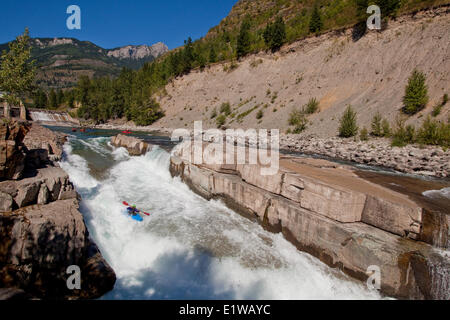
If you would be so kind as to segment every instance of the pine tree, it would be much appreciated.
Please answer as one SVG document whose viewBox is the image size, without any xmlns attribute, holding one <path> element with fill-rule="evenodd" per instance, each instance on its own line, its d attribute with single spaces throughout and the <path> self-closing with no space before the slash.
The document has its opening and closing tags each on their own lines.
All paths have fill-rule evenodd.
<svg viewBox="0 0 450 320">
<path fill-rule="evenodd" d="M 55 89 L 51 89 L 49 96 L 49 108 L 52 109 L 57 109 L 58 105 L 57 104 L 57 96 L 54 90 Z"/>
<path fill-rule="evenodd" d="M 346 138 L 354 136 L 358 133 L 358 127 L 356 121 L 356 112 L 353 111 L 352 106 L 348 105 L 342 116 L 340 120 L 339 135 L 340 137 L 344 137 Z"/>
<path fill-rule="evenodd" d="M 250 52 L 251 44 L 250 29 L 251 25 L 250 21 L 250 17 L 247 15 L 244 19 L 241 25 L 240 30 L 237 41 L 237 57 L 240 58 L 246 55 Z"/>
<path fill-rule="evenodd" d="M 323 24 L 319 9 L 317 3 L 314 6 L 310 21 L 309 28 L 310 32 L 315 33 L 317 33 L 321 31 L 323 27 Z"/>
<path fill-rule="evenodd" d="M 375 3 L 379 6 L 381 11 L 382 15 L 387 16 L 395 16 L 397 11 L 400 6 L 401 2 L 401 0 L 377 0 Z"/>
<path fill-rule="evenodd" d="M 189 73 L 192 68 L 192 65 L 194 61 L 194 52 L 193 45 L 191 37 L 189 37 L 185 43 L 183 54 L 184 62 L 183 60 L 184 64 L 183 72 L 185 73 Z"/>
<path fill-rule="evenodd" d="M 40 108 L 46 108 L 48 103 L 47 94 L 41 89 L 39 89 L 37 93 L 37 101 L 35 101 L 35 107 Z"/>
<path fill-rule="evenodd" d="M 64 92 L 60 89 L 58 89 L 57 96 L 57 104 L 59 107 L 62 103 L 63 105 L 64 99 Z"/>
<path fill-rule="evenodd" d="M 278 17 L 273 24 L 269 23 L 264 30 L 263 37 L 266 44 L 272 51 L 278 50 L 282 46 L 286 39 L 286 29 L 285 24 L 282 17 Z"/>
<path fill-rule="evenodd" d="M 14 41 L 9 44 L 9 51 L 3 51 L 0 60 L 0 90 L 5 91 L 5 100 L 12 105 L 18 105 L 22 97 L 27 93 L 31 92 L 34 86 L 35 72 L 34 60 L 31 61 L 31 47 L 29 43 L 29 33 L 28 28 L 26 28 L 23 35 L 18 36 L 15 41 Z"/>
<path fill-rule="evenodd" d="M 406 114 L 414 114 L 424 109 L 427 104 L 429 99 L 428 94 L 428 89 L 426 83 L 426 78 L 424 74 L 416 69 L 414 69 L 411 75 L 408 80 L 408 84 L 405 90 L 405 95 L 403 99 L 403 105 L 402 111 Z"/>
<path fill-rule="evenodd" d="M 209 56 L 209 61 L 210 63 L 214 63 L 217 62 L 217 56 L 216 52 L 213 45 L 212 47 L 211 45 Z"/>
</svg>

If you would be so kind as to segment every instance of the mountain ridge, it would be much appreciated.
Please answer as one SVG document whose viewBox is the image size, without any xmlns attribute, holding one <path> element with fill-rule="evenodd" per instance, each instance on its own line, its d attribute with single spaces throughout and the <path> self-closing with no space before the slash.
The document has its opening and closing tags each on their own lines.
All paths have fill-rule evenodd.
<svg viewBox="0 0 450 320">
<path fill-rule="evenodd" d="M 150 46 L 146 45 L 130 45 L 109 49 L 103 48 L 90 41 L 85 41 L 70 37 L 52 38 L 37 37 L 29 39 L 32 49 L 32 58 L 36 60 L 38 69 L 37 76 L 37 84 L 46 89 L 70 88 L 74 86 L 82 75 L 87 75 L 91 77 L 98 77 L 107 76 L 114 77 L 118 75 L 123 67 L 134 69 L 139 69 L 146 63 L 154 60 L 168 51 L 168 47 L 164 43 L 160 42 Z M 0 51 L 8 49 L 8 43 L 0 44 Z"/>
</svg>

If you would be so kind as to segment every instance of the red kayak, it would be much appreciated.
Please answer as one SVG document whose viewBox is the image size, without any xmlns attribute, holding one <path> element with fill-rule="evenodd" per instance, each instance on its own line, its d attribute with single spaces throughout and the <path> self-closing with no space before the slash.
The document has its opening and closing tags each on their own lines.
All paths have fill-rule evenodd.
<svg viewBox="0 0 450 320">
<path fill-rule="evenodd" d="M 122 131 L 122 133 L 126 134 L 130 134 L 133 132 L 126 130 L 124 131 Z"/>
</svg>

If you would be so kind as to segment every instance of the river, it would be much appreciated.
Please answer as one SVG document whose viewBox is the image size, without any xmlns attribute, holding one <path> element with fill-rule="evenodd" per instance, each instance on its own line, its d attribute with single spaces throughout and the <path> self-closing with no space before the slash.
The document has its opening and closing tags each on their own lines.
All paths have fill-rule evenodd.
<svg viewBox="0 0 450 320">
<path fill-rule="evenodd" d="M 130 157 L 125 149 L 111 147 L 108 137 L 118 132 L 98 130 L 86 133 L 70 133 L 64 149 L 64 155 L 61 166 L 68 174 L 82 197 L 81 210 L 91 235 L 118 276 L 115 288 L 101 299 L 378 299 L 382 297 L 376 292 L 368 290 L 364 284 L 351 279 L 340 271 L 329 267 L 310 255 L 299 251 L 280 234 L 273 234 L 263 229 L 260 225 L 237 214 L 218 201 L 208 201 L 195 194 L 177 178 L 172 178 L 168 170 L 171 144 L 167 137 L 146 135 L 146 140 L 159 146 L 144 156 Z M 126 201 L 151 214 L 140 223 L 129 218 L 121 201 Z"/>
</svg>

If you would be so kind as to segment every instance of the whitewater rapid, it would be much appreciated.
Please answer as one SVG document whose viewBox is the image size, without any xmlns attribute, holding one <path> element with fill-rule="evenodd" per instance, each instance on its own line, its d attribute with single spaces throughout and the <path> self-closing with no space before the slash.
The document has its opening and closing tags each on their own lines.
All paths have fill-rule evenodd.
<svg viewBox="0 0 450 320">
<path fill-rule="evenodd" d="M 272 234 L 254 222 L 242 217 L 226 207 L 220 201 L 208 201 L 196 195 L 177 178 L 171 178 L 169 171 L 169 153 L 158 147 L 144 156 L 130 157 L 125 149 L 112 147 L 105 137 L 83 139 L 71 137 L 64 147 L 65 155 L 60 165 L 68 174 L 82 197 L 81 208 L 91 235 L 116 273 L 117 281 L 114 290 L 102 298 L 109 299 L 380 299 L 379 293 L 368 290 L 364 284 L 352 280 L 340 272 L 327 266 L 308 254 L 300 252 L 280 234 Z M 121 201 L 126 201 L 152 214 L 141 223 L 135 221 L 126 216 Z M 104 165 L 103 174 L 99 174 L 95 167 Z"/>
</svg>

